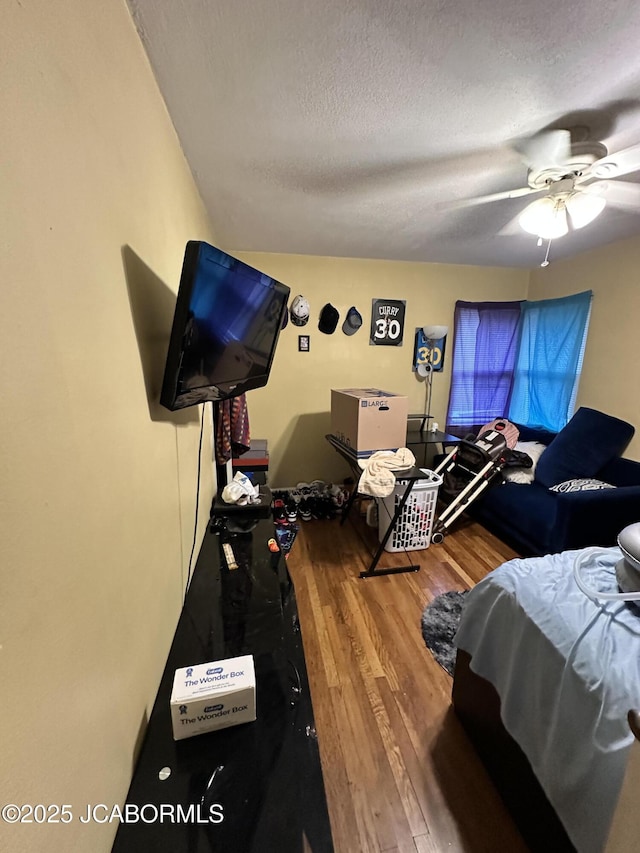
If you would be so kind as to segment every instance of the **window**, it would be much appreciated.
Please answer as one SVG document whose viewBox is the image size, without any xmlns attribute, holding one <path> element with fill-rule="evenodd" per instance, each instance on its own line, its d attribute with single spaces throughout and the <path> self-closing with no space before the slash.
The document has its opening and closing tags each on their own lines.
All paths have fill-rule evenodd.
<svg viewBox="0 0 640 853">
<path fill-rule="evenodd" d="M 585 347 L 593 293 L 589 291 L 564 298 L 523 303 L 520 343 L 514 373 L 513 391 L 508 416 L 513 422 L 542 427 L 556 433 L 567 423 L 573 413 Z"/>
<path fill-rule="evenodd" d="M 451 386 L 447 422 L 448 427 L 466 427 L 479 426 L 508 411 L 516 356 L 522 302 L 500 303 L 490 302 L 476 303 L 457 301 L 454 318 L 454 339 Z"/>
<path fill-rule="evenodd" d="M 482 425 L 496 417 L 504 416 L 517 423 L 559 431 L 567 422 L 573 412 L 585 346 L 593 292 L 587 291 L 564 298 L 534 302 L 482 303 L 457 302 L 454 319 L 454 340 L 452 378 L 447 423 L 449 429 Z"/>
</svg>

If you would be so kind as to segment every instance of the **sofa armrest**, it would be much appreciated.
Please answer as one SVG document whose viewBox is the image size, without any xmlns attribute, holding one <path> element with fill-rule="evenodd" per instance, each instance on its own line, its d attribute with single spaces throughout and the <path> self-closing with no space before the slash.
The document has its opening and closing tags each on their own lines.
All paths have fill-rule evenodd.
<svg viewBox="0 0 640 853">
<path fill-rule="evenodd" d="M 622 457 L 617 457 L 609 462 L 598 474 L 597 478 L 605 482 L 613 484 L 617 486 L 632 486 L 640 484 L 640 462 Z"/>
<path fill-rule="evenodd" d="M 608 547 L 616 544 L 618 533 L 629 524 L 640 521 L 640 485 L 608 489 L 558 494 L 557 514 L 552 539 L 558 546 L 557 551 L 598 545 Z"/>
</svg>

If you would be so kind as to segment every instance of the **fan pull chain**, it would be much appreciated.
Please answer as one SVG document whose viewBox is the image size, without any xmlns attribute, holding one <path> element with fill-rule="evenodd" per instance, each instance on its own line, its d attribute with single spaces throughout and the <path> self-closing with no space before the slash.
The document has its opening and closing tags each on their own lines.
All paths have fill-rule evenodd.
<svg viewBox="0 0 640 853">
<path fill-rule="evenodd" d="M 549 265 L 549 259 L 548 261 L 551 243 L 551 240 L 549 240 L 548 243 L 544 260 L 541 264 L 541 267 L 545 267 Z M 541 244 L 541 240 L 539 244 L 540 245 Z"/>
</svg>

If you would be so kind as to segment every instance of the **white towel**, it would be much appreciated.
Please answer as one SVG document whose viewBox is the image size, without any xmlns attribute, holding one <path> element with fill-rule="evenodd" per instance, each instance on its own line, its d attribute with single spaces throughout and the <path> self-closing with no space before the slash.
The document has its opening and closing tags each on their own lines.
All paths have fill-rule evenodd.
<svg viewBox="0 0 640 853">
<path fill-rule="evenodd" d="M 407 448 L 400 448 L 396 451 L 378 451 L 372 454 L 365 462 L 365 466 L 358 485 L 358 492 L 375 497 L 387 497 L 393 493 L 396 482 L 394 471 L 406 471 L 415 465 L 415 455 Z"/>
</svg>

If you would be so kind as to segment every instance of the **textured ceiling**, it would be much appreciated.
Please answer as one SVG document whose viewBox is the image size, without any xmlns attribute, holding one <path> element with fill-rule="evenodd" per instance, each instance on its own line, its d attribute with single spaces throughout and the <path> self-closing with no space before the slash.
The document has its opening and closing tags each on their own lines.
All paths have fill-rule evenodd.
<svg viewBox="0 0 640 853">
<path fill-rule="evenodd" d="M 532 199 L 509 199 L 460 210 L 450 206 L 454 200 L 526 186 L 527 168 L 509 143 L 547 128 L 583 125 L 612 152 L 640 143 L 640 4 L 635 0 L 565 2 L 548 0 L 277 0 L 130 0 L 131 11 L 220 243 L 226 249 L 485 265 L 534 266 L 543 260 L 545 247 L 537 247 L 535 238 L 507 225 Z M 551 244 L 551 261 L 640 232 L 640 211 L 607 208 L 594 223 Z M 638 171 L 624 180 L 640 181 Z"/>
</svg>

